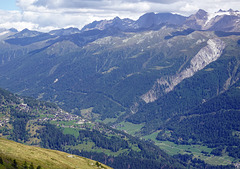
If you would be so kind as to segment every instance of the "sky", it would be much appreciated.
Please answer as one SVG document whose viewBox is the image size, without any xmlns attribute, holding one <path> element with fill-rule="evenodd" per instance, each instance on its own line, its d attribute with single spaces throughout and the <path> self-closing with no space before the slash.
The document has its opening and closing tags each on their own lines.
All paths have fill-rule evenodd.
<svg viewBox="0 0 240 169">
<path fill-rule="evenodd" d="M 128 18 L 136 20 L 145 13 L 150 12 L 160 13 L 161 12 L 170 12 L 188 16 L 198 11 L 198 9 L 203 9 L 210 13 L 216 12 L 220 9 L 226 10 L 230 9 L 236 10 L 240 10 L 240 0 L 0 0 L 0 28 L 15 28 L 20 31 L 23 29 L 27 28 L 31 30 L 36 30 L 46 32 L 55 29 L 74 27 L 81 29 L 83 26 L 96 20 L 112 19 L 117 16 L 121 18 Z"/>
</svg>

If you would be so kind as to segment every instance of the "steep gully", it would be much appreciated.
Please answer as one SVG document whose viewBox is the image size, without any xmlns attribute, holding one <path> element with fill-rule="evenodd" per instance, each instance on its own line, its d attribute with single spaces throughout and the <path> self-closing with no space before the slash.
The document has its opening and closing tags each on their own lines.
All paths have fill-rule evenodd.
<svg viewBox="0 0 240 169">
<path fill-rule="evenodd" d="M 213 38 L 215 39 L 209 39 L 206 46 L 201 49 L 191 60 L 189 66 L 185 69 L 173 76 L 167 77 L 163 77 L 159 79 L 157 79 L 153 86 L 147 93 L 143 94 L 140 98 L 142 100 L 147 104 L 155 101 L 160 97 L 168 93 L 173 90 L 175 86 L 176 86 L 180 83 L 185 79 L 191 77 L 197 72 L 201 70 L 211 63 L 217 60 L 221 55 L 225 47 L 225 43 L 221 40 L 217 38 Z M 139 105 L 136 101 L 130 110 L 133 114 L 137 112 L 138 110 L 138 105 Z"/>
</svg>

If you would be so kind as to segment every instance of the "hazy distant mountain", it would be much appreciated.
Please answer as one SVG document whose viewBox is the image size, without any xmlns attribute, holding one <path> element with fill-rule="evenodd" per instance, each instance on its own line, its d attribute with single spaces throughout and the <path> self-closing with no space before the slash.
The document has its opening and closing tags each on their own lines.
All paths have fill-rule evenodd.
<svg viewBox="0 0 240 169">
<path fill-rule="evenodd" d="M 231 9 L 227 11 L 220 10 L 215 13 L 208 13 L 201 9 L 197 13 L 187 17 L 170 13 L 157 13 L 159 14 L 151 13 L 147 13 L 141 16 L 138 20 L 134 21 L 129 19 L 121 19 L 117 17 L 112 20 L 108 20 L 96 21 L 85 26 L 82 30 L 83 31 L 95 29 L 103 30 L 110 27 L 114 27 L 119 29 L 123 31 L 135 30 L 139 30 L 147 28 L 152 28 L 164 24 L 180 25 L 180 26 L 184 25 L 190 28 L 198 30 L 202 30 L 223 31 L 240 31 L 239 21 L 240 21 L 240 11 L 234 11 Z"/>
<path fill-rule="evenodd" d="M 8 31 L 16 33 L 19 31 L 13 28 L 10 29 L 0 28 L 0 32 L 2 32 L 0 33 Z"/>
<path fill-rule="evenodd" d="M 21 31 L 16 33 L 16 34 L 10 37 L 15 38 L 19 38 L 32 37 L 37 36 L 43 34 L 40 32 L 36 31 L 32 31 L 28 29 L 25 29 Z"/>
<path fill-rule="evenodd" d="M 21 31 L 8 37 L 5 41 L 11 44 L 19 45 L 24 46 L 32 44 L 46 40 L 48 40 L 54 37 L 56 37 L 47 33 L 37 32 L 39 31 L 33 31 L 26 29 L 25 29 Z"/>
<path fill-rule="evenodd" d="M 54 35 L 61 36 L 65 35 L 69 35 L 73 34 L 80 33 L 80 30 L 77 28 L 71 28 L 73 27 L 65 29 L 54 30 L 50 31 L 49 34 Z"/>
<path fill-rule="evenodd" d="M 147 13 L 140 17 L 136 22 L 140 29 L 141 28 L 148 28 L 154 26 L 156 26 L 162 24 L 168 24 L 181 25 L 185 22 L 186 18 L 186 17 L 180 15 L 168 13 L 157 13 L 159 14 L 151 13 Z"/>
<path fill-rule="evenodd" d="M 117 17 L 112 20 L 108 20 L 96 21 L 87 25 L 83 27 L 82 31 L 90 30 L 92 29 L 96 29 L 103 30 L 108 28 L 113 27 L 117 28 L 123 31 L 128 31 L 139 30 L 148 28 L 152 28 L 162 24 L 167 24 L 182 25 L 186 19 L 186 17 L 174 14 L 168 13 L 157 13 L 159 14 L 151 13 L 147 13 L 142 16 L 136 21 L 134 21 L 130 19 L 121 19 L 118 17 Z"/>
<path fill-rule="evenodd" d="M 87 25 L 82 28 L 82 31 L 86 31 L 96 29 L 102 30 L 110 28 L 116 28 L 120 30 L 127 30 L 136 29 L 137 27 L 136 23 L 134 23 L 136 22 L 130 19 L 120 19 L 119 17 L 115 17 L 113 20 L 109 20 L 95 21 Z"/>
</svg>

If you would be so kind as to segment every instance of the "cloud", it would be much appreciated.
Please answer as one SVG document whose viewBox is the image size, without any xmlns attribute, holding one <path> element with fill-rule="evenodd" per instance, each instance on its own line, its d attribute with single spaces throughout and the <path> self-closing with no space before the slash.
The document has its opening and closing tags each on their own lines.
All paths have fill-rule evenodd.
<svg viewBox="0 0 240 169">
<path fill-rule="evenodd" d="M 222 8 L 226 10 L 231 8 L 234 9 L 240 9 L 240 5 L 239 0 L 166 0 L 53 0 L 17 0 L 17 6 L 22 10 L 18 11 L 0 11 L 0 27 L 6 26 L 7 28 L 11 27 L 15 27 L 20 30 L 24 28 L 24 26 L 30 29 L 45 31 L 52 29 L 65 28 L 71 26 L 81 28 L 85 25 L 95 20 L 111 19 L 117 16 L 121 18 L 130 18 L 136 20 L 143 14 L 149 12 L 172 12 L 181 14 L 187 16 L 194 13 L 199 9 L 203 9 L 209 12 L 215 12 Z"/>
<path fill-rule="evenodd" d="M 107 8 L 113 6 L 114 6 L 117 4 L 131 4 L 144 2 L 149 3 L 168 4 L 169 4 L 179 1 L 177 0 L 144 0 L 146 1 L 138 0 L 80 0 L 82 1 L 76 0 L 71 0 L 73 1 L 65 0 L 59 0 L 55 1 L 47 0 L 36 0 L 34 3 L 34 5 L 38 6 L 42 6 L 52 8 L 92 8 L 96 7 L 99 9 L 104 9 L 105 7 Z"/>
</svg>

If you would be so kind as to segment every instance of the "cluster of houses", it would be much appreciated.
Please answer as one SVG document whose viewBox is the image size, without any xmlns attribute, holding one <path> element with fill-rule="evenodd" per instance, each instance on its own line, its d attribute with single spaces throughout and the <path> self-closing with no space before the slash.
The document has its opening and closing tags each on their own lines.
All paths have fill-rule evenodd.
<svg viewBox="0 0 240 169">
<path fill-rule="evenodd" d="M 29 111 L 30 109 L 30 108 L 27 104 L 21 103 L 19 106 L 20 109 L 22 110 Z"/>
<path fill-rule="evenodd" d="M 240 168 L 240 162 L 238 163 L 236 163 L 235 166 L 236 168 Z"/>
<path fill-rule="evenodd" d="M 0 121 L 0 127 L 6 126 L 9 122 L 11 120 L 7 117 L 3 117 Z"/>
<path fill-rule="evenodd" d="M 66 121 L 64 122 L 72 121 L 76 121 L 76 124 L 81 124 L 90 123 L 87 120 L 83 119 L 79 116 L 72 114 L 67 113 L 60 109 L 59 111 L 49 114 L 46 114 L 46 117 L 42 118 L 40 118 L 39 117 L 38 122 L 55 121 Z"/>
</svg>

